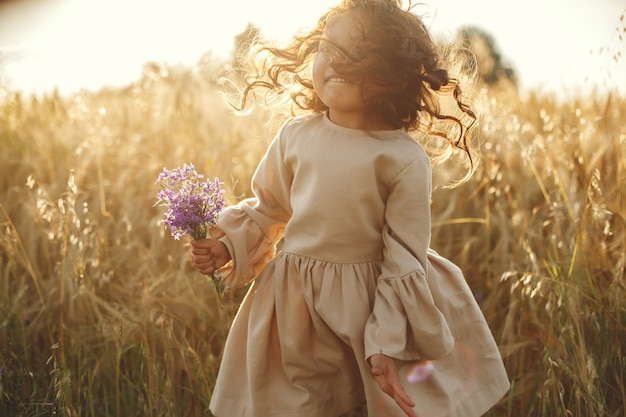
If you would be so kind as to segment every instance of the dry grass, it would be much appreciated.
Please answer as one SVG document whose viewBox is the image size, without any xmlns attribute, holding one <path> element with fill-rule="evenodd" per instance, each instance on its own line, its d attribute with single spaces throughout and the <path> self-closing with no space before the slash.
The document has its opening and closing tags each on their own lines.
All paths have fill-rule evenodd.
<svg viewBox="0 0 626 417">
<path fill-rule="evenodd" d="M 148 65 L 141 80 L 128 89 L 34 99 L 7 92 L 0 108 L 0 416 L 206 416 L 224 338 L 242 293 L 234 293 L 221 309 L 208 282 L 189 267 L 185 245 L 170 238 L 158 223 L 161 213 L 154 207 L 155 179 L 161 169 L 192 161 L 203 173 L 225 179 L 232 201 L 248 193 L 251 174 L 281 120 L 266 125 L 267 114 L 244 118 L 232 115 L 219 100 L 214 67 L 187 71 Z M 622 416 L 626 410 L 626 309 L 625 305 L 626 227 L 626 99 L 591 95 L 561 103 L 551 96 L 536 94 L 521 98 L 509 91 L 482 91 L 476 99 L 483 117 L 480 129 L 481 166 L 470 182 L 451 191 L 440 186 L 434 193 L 433 247 L 462 266 L 499 342 L 514 386 L 509 394 L 490 416 Z M 445 168 L 435 181 L 444 184 L 450 171 Z"/>
</svg>

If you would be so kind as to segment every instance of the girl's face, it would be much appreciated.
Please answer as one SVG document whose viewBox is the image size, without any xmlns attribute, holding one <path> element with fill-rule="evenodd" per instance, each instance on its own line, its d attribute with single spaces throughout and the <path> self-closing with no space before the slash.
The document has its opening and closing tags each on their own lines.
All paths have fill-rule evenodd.
<svg viewBox="0 0 626 417">
<path fill-rule="evenodd" d="M 316 93 L 320 99 L 329 109 L 329 117 L 334 123 L 346 127 L 358 129 L 363 127 L 363 114 L 364 104 L 360 80 L 352 80 L 341 74 L 334 68 L 334 64 L 341 64 L 346 58 L 339 52 L 341 48 L 349 55 L 362 39 L 362 35 L 353 16 L 345 15 L 336 18 L 327 25 L 324 34 L 324 40 L 320 41 L 319 49 L 314 62 L 312 72 L 313 83 Z"/>
</svg>

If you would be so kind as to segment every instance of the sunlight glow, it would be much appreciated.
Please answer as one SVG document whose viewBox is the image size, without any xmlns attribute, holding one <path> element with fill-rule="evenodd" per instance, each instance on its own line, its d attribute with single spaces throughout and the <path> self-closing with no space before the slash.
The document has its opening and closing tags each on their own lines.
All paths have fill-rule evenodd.
<svg viewBox="0 0 626 417">
<path fill-rule="evenodd" d="M 281 42 L 286 40 L 299 29 L 311 27 L 321 15 L 339 0 L 296 1 L 286 0 L 223 2 L 217 3 L 207 0 L 109 0 L 23 0 L 0 4 L 0 75 L 8 79 L 15 87 L 32 91 L 49 90 L 56 84 L 63 91 L 73 91 L 81 88 L 96 89 L 104 85 L 123 85 L 138 79 L 145 62 L 162 62 L 192 66 L 207 52 L 222 58 L 228 57 L 232 49 L 234 36 L 243 31 L 248 23 L 256 24 L 267 38 Z M 593 83 L 607 83 L 626 92 L 626 82 L 619 75 L 626 71 L 624 59 L 616 63 L 610 57 L 626 49 L 626 41 L 617 41 L 615 32 L 625 8 L 614 3 L 587 4 L 584 0 L 560 0 L 547 3 L 542 0 L 533 0 L 513 5 L 495 0 L 483 0 L 475 2 L 433 0 L 419 6 L 418 10 L 434 34 L 449 38 L 463 25 L 474 25 L 492 34 L 502 54 L 512 62 L 524 86 L 543 86 L 557 90 Z"/>
<path fill-rule="evenodd" d="M 414 364 L 411 370 L 407 376 L 407 381 L 412 384 L 414 384 L 422 382 L 429 378 L 433 372 L 433 367 L 432 362 L 428 361 L 421 361 L 415 364 Z"/>
</svg>

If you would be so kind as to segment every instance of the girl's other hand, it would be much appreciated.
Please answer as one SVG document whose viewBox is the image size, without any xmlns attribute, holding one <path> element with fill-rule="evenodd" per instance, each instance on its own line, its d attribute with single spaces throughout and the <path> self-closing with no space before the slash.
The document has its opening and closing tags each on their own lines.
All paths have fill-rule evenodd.
<svg viewBox="0 0 626 417">
<path fill-rule="evenodd" d="M 372 369 L 372 373 L 381 390 L 394 399 L 401 409 L 405 412 L 408 417 L 417 417 L 417 415 L 413 410 L 415 403 L 408 395 L 405 391 L 400 382 L 394 360 L 393 358 L 380 354 L 375 354 L 370 357 L 369 361 Z"/>
<path fill-rule="evenodd" d="M 211 238 L 205 239 L 191 240 L 191 245 L 190 252 L 192 264 L 196 270 L 206 275 L 210 275 L 211 274 L 231 260 L 230 254 L 225 244 L 219 240 Z"/>
</svg>

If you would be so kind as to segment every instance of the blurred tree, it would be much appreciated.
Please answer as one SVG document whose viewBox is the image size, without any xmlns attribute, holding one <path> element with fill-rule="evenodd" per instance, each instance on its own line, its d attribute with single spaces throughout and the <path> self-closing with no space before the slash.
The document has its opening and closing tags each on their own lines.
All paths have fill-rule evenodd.
<svg viewBox="0 0 626 417">
<path fill-rule="evenodd" d="M 245 66 L 246 58 L 252 46 L 262 38 L 261 30 L 255 25 L 251 23 L 248 23 L 245 29 L 240 33 L 234 37 L 234 47 L 231 59 L 232 68 L 241 68 Z"/>
<path fill-rule="evenodd" d="M 502 81 L 508 82 L 517 88 L 517 75 L 515 70 L 503 57 L 499 50 L 493 37 L 485 31 L 475 26 L 464 26 L 459 29 L 457 33 L 457 38 L 463 47 L 469 51 L 468 57 L 471 65 L 475 65 L 478 70 L 478 76 L 480 81 L 489 86 L 501 83 Z"/>
</svg>

